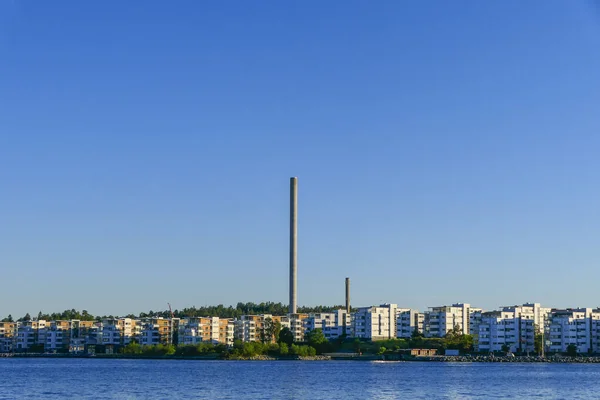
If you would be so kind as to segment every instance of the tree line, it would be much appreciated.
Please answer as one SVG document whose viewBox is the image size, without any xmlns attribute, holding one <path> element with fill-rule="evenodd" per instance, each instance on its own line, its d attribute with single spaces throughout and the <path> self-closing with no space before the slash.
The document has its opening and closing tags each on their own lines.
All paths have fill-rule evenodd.
<svg viewBox="0 0 600 400">
<path fill-rule="evenodd" d="M 129 355 L 152 356 L 172 356 L 189 357 L 218 356 L 218 358 L 229 359 L 249 358 L 259 356 L 270 356 L 274 357 L 291 356 L 315 356 L 317 351 L 314 347 L 304 344 L 293 344 L 289 346 L 285 343 L 276 343 L 246 342 L 236 341 L 231 348 L 221 344 L 203 343 L 195 345 L 162 345 L 142 346 L 136 343 L 131 343 L 123 347 L 120 351 L 121 354 Z"/>
<path fill-rule="evenodd" d="M 244 315 L 270 314 L 277 316 L 287 315 L 289 306 L 281 303 L 267 302 L 256 303 L 250 302 L 245 303 L 239 302 L 234 306 L 224 306 L 223 304 L 197 307 L 193 306 L 179 310 L 173 310 L 173 315 L 178 318 L 199 317 L 238 318 Z M 29 313 L 15 320 L 17 321 L 44 320 L 50 321 L 61 320 L 66 320 L 99 321 L 106 318 L 117 318 L 118 316 L 110 315 L 94 316 L 85 310 L 79 311 L 72 309 L 57 313 L 45 313 L 39 312 L 36 317 L 32 317 Z M 329 312 L 346 307 L 339 305 L 329 306 L 321 305 L 316 306 L 303 306 L 298 308 L 298 313 L 318 313 Z M 141 312 L 137 315 L 129 314 L 122 316 L 128 318 L 137 318 L 158 317 L 171 318 L 171 310 L 155 311 L 151 310 L 147 312 Z M 11 314 L 1 320 L 3 322 L 15 322 Z"/>
<path fill-rule="evenodd" d="M 36 320 L 56 321 L 59 320 L 70 320 L 93 321 L 98 317 L 93 316 L 86 310 L 78 311 L 74 309 L 66 310 L 60 313 L 50 313 L 50 314 L 39 312 L 35 318 L 28 313 L 27 313 L 22 317 L 17 319 L 16 321 L 21 322 Z M 1 320 L 1 322 L 15 322 L 15 321 L 10 313 L 9 315 Z"/>
<path fill-rule="evenodd" d="M 427 338 L 419 333 L 414 333 L 411 338 L 395 339 L 376 341 L 349 338 L 344 335 L 336 339 L 328 340 L 319 328 L 306 333 L 304 341 L 300 342 L 294 341 L 293 333 L 286 327 L 281 328 L 275 324 L 272 333 L 259 334 L 259 340 L 254 342 L 244 342 L 235 339 L 233 346 L 229 347 L 223 344 L 216 344 L 205 342 L 194 345 L 165 345 L 143 346 L 133 342 L 119 350 L 123 354 L 150 356 L 187 356 L 194 357 L 211 355 L 226 359 L 249 358 L 259 356 L 286 357 L 291 356 L 313 356 L 326 353 L 345 352 L 352 352 L 360 354 L 393 354 L 405 349 L 415 348 L 436 349 L 441 354 L 447 349 L 456 349 L 463 353 L 469 353 L 473 351 L 473 337 L 456 330 L 451 331 L 444 338 Z"/>
<path fill-rule="evenodd" d="M 244 342 L 236 339 L 231 347 L 224 344 L 215 344 L 208 342 L 204 342 L 194 345 L 186 345 L 160 344 L 148 346 L 142 346 L 135 341 L 119 349 L 120 354 L 148 356 L 183 356 L 194 357 L 212 355 L 216 355 L 220 358 L 229 359 L 249 358 L 259 356 L 285 357 L 290 356 L 314 356 L 331 350 L 337 347 L 326 339 L 320 328 L 306 334 L 304 342 L 295 342 L 292 333 L 289 328 L 285 327 L 281 329 L 275 328 L 272 335 L 261 335 L 260 340 L 253 342 Z"/>
</svg>

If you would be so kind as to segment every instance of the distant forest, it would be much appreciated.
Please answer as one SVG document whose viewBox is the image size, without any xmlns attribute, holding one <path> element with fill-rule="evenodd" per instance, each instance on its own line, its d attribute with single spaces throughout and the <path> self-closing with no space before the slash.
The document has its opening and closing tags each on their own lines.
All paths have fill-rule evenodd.
<svg viewBox="0 0 600 400">
<path fill-rule="evenodd" d="M 245 315 L 267 314 L 276 315 L 286 315 L 288 312 L 288 306 L 281 303 L 263 302 L 258 304 L 253 302 L 243 303 L 239 302 L 236 306 L 227 306 L 222 305 L 185 308 L 181 310 L 173 309 L 174 316 L 179 318 L 192 317 L 208 317 L 235 318 Z M 72 320 L 70 319 L 89 321 L 118 317 L 111 315 L 95 316 L 89 313 L 85 310 L 79 311 L 72 309 L 57 313 L 46 314 L 39 312 L 34 318 L 28 313 L 24 316 L 16 320 L 18 321 L 41 320 L 53 321 L 54 320 Z M 311 307 L 298 307 L 298 313 L 314 313 L 329 312 L 338 309 L 344 309 L 343 305 L 327 306 L 320 305 Z M 146 312 L 142 312 L 137 315 L 130 314 L 119 317 L 135 318 L 156 317 L 163 317 L 167 318 L 171 316 L 170 310 L 158 311 L 150 311 Z M 7 318 L 2 319 L 3 322 L 13 322 L 13 318 L 10 314 Z"/>
</svg>

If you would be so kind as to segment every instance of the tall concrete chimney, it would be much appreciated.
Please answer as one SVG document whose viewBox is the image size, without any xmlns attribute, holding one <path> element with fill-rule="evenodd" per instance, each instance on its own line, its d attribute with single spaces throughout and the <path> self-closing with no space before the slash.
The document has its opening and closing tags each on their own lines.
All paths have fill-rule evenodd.
<svg viewBox="0 0 600 400">
<path fill-rule="evenodd" d="M 350 299 L 350 279 L 351 278 L 347 277 L 345 279 L 345 296 L 346 306 L 346 310 L 348 314 L 351 312 Z"/>
<path fill-rule="evenodd" d="M 293 176 L 290 180 L 290 260 L 289 264 L 290 270 L 289 285 L 289 313 L 293 314 L 297 313 L 297 212 L 298 203 L 297 199 L 298 183 L 298 178 Z"/>
</svg>

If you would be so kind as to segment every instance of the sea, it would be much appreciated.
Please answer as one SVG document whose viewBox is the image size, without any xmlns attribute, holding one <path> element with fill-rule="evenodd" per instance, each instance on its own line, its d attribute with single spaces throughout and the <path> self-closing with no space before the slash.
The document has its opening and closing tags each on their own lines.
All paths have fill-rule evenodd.
<svg viewBox="0 0 600 400">
<path fill-rule="evenodd" d="M 0 399 L 117 399 L 122 400 L 145 399 L 308 399 L 313 400 L 388 399 L 600 399 L 600 364 L 462 363 L 333 361 L 242 361 L 83 359 L 0 358 Z"/>
</svg>

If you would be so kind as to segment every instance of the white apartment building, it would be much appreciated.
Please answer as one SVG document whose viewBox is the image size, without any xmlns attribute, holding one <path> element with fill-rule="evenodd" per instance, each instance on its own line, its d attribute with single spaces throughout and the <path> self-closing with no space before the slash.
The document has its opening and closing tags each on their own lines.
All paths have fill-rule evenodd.
<svg viewBox="0 0 600 400">
<path fill-rule="evenodd" d="M 600 309 L 593 309 L 591 316 L 591 334 L 592 352 L 596 353 L 600 353 Z"/>
<path fill-rule="evenodd" d="M 338 309 L 333 312 L 335 319 L 334 326 L 330 330 L 324 329 L 325 336 L 329 339 L 336 339 L 343 335 L 352 336 L 352 314 L 347 312 L 347 310 L 343 309 Z"/>
<path fill-rule="evenodd" d="M 479 326 L 480 324 L 482 319 L 483 309 L 477 308 L 469 308 L 469 334 L 475 337 L 479 334 Z"/>
<path fill-rule="evenodd" d="M 598 322 L 592 323 L 592 321 L 597 321 L 600 317 L 599 313 L 593 313 L 591 308 L 579 308 L 575 309 L 552 310 L 550 318 L 550 323 L 548 327 L 548 337 L 550 341 L 549 352 L 567 352 L 568 345 L 575 345 L 578 353 L 586 353 L 594 350 L 593 336 L 598 336 Z M 594 326 L 595 334 L 592 333 L 592 326 Z"/>
<path fill-rule="evenodd" d="M 292 333 L 294 337 L 294 342 L 303 342 L 305 337 L 306 327 L 306 319 L 310 316 L 307 314 L 302 314 L 299 313 L 295 314 L 288 314 L 289 320 L 289 328 Z"/>
<path fill-rule="evenodd" d="M 263 314 L 259 315 L 244 315 L 234 321 L 234 335 L 235 339 L 245 342 L 261 341 L 265 340 L 274 342 L 275 338 L 271 336 L 269 330 L 275 324 L 279 323 L 281 327 L 290 329 L 294 336 L 294 341 L 302 341 L 304 337 L 304 327 L 303 322 L 307 315 L 305 314 L 295 314 L 288 316 L 275 316 L 268 314 Z"/>
<path fill-rule="evenodd" d="M 443 337 L 457 326 L 463 334 L 470 334 L 470 329 L 471 305 L 464 303 L 459 303 L 448 306 L 430 307 L 430 311 L 425 313 L 424 324 L 424 333 L 426 337 Z M 473 309 L 477 311 L 481 309 Z"/>
<path fill-rule="evenodd" d="M 305 330 L 307 332 L 317 329 L 321 329 L 325 337 L 329 340 L 337 339 L 344 334 L 350 335 L 351 327 L 351 320 L 349 315 L 345 310 L 341 309 L 330 313 L 319 313 L 311 314 L 304 320 Z"/>
<path fill-rule="evenodd" d="M 68 330 L 61 325 L 57 324 L 55 320 L 50 323 L 50 326 L 45 329 L 45 335 L 46 341 L 45 346 L 45 350 L 50 351 L 55 351 L 61 349 L 66 346 L 69 342 L 69 335 Z"/>
<path fill-rule="evenodd" d="M 541 307 L 540 303 L 526 303 L 520 306 L 507 306 L 501 307 L 501 311 L 510 311 L 514 312 L 519 316 L 527 316 L 527 319 L 533 319 L 533 323 L 538 332 L 542 332 L 543 328 L 548 326 L 550 318 L 551 308 L 547 308 Z"/>
<path fill-rule="evenodd" d="M 425 315 L 417 310 L 405 308 L 398 308 L 396 312 L 396 338 L 411 338 L 414 332 L 423 333 L 423 326 Z"/>
<path fill-rule="evenodd" d="M 252 342 L 261 340 L 261 333 L 264 327 L 264 320 L 267 318 L 271 318 L 271 315 L 265 314 L 261 315 L 244 315 L 237 319 L 236 319 L 234 323 L 235 327 L 234 331 L 235 339 L 240 340 L 243 342 Z"/>
<path fill-rule="evenodd" d="M 396 318 L 398 306 L 395 304 L 383 304 L 379 306 L 365 307 L 359 308 L 354 315 L 352 324 L 353 328 L 354 337 L 375 340 L 381 340 L 392 339 L 396 337 L 396 333 L 397 325 Z"/>
<path fill-rule="evenodd" d="M 202 342 L 202 327 L 200 322 L 200 318 L 192 317 L 193 318 L 188 318 L 180 325 L 179 336 L 179 340 L 180 344 L 185 345 L 195 345 Z"/>
<path fill-rule="evenodd" d="M 336 328 L 335 317 L 335 313 L 316 313 L 312 314 L 309 314 L 308 318 L 305 319 L 305 329 L 307 333 L 316 329 L 321 329 L 324 333 L 326 329 L 331 331 L 331 328 Z"/>
<path fill-rule="evenodd" d="M 483 312 L 479 328 L 478 340 L 475 345 L 478 351 L 496 352 L 500 352 L 506 349 L 511 352 L 534 352 L 534 318 L 533 313 L 527 313 L 528 310 L 520 307 L 515 307 L 511 308 L 505 307 L 506 310 L 500 311 Z"/>
</svg>

